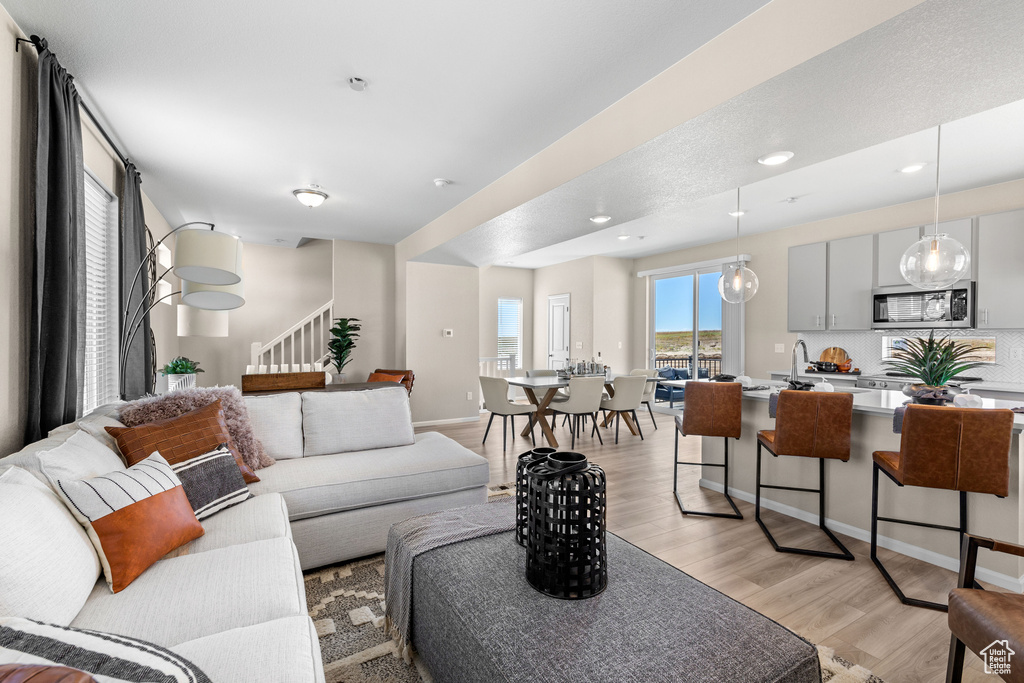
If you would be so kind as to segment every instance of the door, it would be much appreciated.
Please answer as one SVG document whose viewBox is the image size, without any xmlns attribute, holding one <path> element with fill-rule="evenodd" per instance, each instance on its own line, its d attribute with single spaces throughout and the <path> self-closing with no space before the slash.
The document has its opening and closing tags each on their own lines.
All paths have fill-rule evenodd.
<svg viewBox="0 0 1024 683">
<path fill-rule="evenodd" d="M 788 330 L 791 332 L 825 330 L 826 298 L 827 247 L 825 242 L 790 247 L 788 257 Z"/>
<path fill-rule="evenodd" d="M 828 330 L 870 330 L 872 320 L 872 293 L 874 238 L 869 234 L 832 241 L 828 242 Z"/>
<path fill-rule="evenodd" d="M 722 301 L 717 287 L 721 272 L 717 269 L 706 271 L 694 271 L 655 277 L 652 284 L 652 299 L 653 321 L 650 347 L 653 351 L 653 368 L 670 367 L 689 370 L 691 378 L 715 376 L 721 372 L 723 344 L 722 333 Z"/>
<path fill-rule="evenodd" d="M 567 366 L 570 354 L 570 319 L 569 294 L 548 296 L 548 369 L 561 369 Z"/>
</svg>

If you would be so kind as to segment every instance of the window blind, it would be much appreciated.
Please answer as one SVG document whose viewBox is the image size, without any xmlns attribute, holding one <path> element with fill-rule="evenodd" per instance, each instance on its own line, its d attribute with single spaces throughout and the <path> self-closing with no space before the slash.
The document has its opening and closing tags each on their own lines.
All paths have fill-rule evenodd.
<svg viewBox="0 0 1024 683">
<path fill-rule="evenodd" d="M 87 171 L 85 175 L 85 241 L 86 283 L 85 290 L 85 360 L 82 404 L 85 413 L 118 399 L 118 345 L 119 329 L 118 306 L 118 212 L 117 199 Z"/>
<path fill-rule="evenodd" d="M 497 355 L 501 357 L 510 357 L 510 369 L 522 368 L 522 299 L 508 299 L 498 298 L 498 307 Z"/>
</svg>

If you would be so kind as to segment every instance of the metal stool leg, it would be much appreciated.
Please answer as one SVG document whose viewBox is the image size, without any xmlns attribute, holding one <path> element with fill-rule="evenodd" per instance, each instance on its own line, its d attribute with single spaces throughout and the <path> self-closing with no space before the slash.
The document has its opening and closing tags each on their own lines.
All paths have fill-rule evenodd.
<svg viewBox="0 0 1024 683">
<path fill-rule="evenodd" d="M 761 484 L 761 472 L 762 442 L 758 440 L 757 447 L 755 520 L 770 543 L 777 552 L 781 552 L 853 561 L 854 556 L 825 525 L 825 464 L 824 459 L 819 459 L 819 489 L 770 485 Z M 779 545 L 767 528 L 760 515 L 760 492 L 761 488 L 819 493 L 819 527 L 841 552 L 820 551 Z M 769 453 L 778 458 L 778 456 L 769 449 Z"/>
<path fill-rule="evenodd" d="M 507 451 L 506 450 L 507 428 L 507 416 L 502 414 L 503 445 L 503 452 Z"/>
<path fill-rule="evenodd" d="M 724 463 L 687 462 L 678 460 L 679 429 L 675 430 L 674 482 L 673 491 L 679 508 L 682 514 L 735 519 L 743 519 L 743 515 L 739 510 L 728 491 L 729 475 L 729 453 L 728 438 L 725 438 L 725 452 Z M 678 491 L 678 468 L 680 464 L 724 468 L 724 486 L 723 493 L 734 513 L 720 513 L 689 510 L 685 508 L 682 498 Z"/>
<path fill-rule="evenodd" d="M 890 587 L 903 604 L 941 611 L 948 612 L 948 605 L 940 603 L 913 598 L 906 596 L 881 562 L 877 555 L 877 527 L 879 521 L 959 532 L 961 548 L 963 544 L 963 538 L 967 528 L 967 503 L 966 492 L 960 490 L 959 513 L 959 526 L 938 525 L 903 519 L 884 517 L 878 516 L 878 508 L 879 472 L 883 472 L 899 486 L 903 486 L 878 466 L 875 462 L 873 468 L 872 494 L 871 541 L 870 558 Z"/>
<path fill-rule="evenodd" d="M 955 635 L 951 635 L 950 646 L 947 665 L 946 679 L 946 683 L 960 683 L 962 680 L 962 674 L 965 656 L 965 645 Z"/>
</svg>

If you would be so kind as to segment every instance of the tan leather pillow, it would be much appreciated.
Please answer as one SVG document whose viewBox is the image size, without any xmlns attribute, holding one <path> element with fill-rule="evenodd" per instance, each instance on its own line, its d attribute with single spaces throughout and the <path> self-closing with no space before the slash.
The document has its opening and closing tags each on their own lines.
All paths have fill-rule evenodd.
<svg viewBox="0 0 1024 683">
<path fill-rule="evenodd" d="M 220 400 L 196 409 L 177 417 L 159 420 L 134 427 L 105 427 L 106 431 L 116 439 L 120 451 L 129 467 L 139 462 L 157 451 L 172 465 L 206 454 L 214 450 L 221 444 L 227 444 L 247 483 L 259 482 L 258 478 L 240 456 L 227 428 Z"/>
<path fill-rule="evenodd" d="M 96 683 L 95 679 L 89 674 L 79 670 L 56 665 L 10 664 L 0 665 L 0 683 Z"/>
<path fill-rule="evenodd" d="M 403 375 L 390 375 L 388 374 L 375 372 L 370 375 L 367 381 L 370 382 L 392 382 L 401 383 L 403 379 Z"/>
</svg>

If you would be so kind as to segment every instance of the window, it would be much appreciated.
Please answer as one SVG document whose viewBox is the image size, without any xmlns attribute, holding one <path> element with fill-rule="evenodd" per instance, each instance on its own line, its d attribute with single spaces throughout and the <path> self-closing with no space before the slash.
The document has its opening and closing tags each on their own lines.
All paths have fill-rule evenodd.
<svg viewBox="0 0 1024 683">
<path fill-rule="evenodd" d="M 670 367 L 689 370 L 691 377 L 713 377 L 723 371 L 723 304 L 716 285 L 721 275 L 720 270 L 673 273 L 652 278 L 653 317 L 652 342 L 654 367 Z"/>
<path fill-rule="evenodd" d="M 510 369 L 522 368 L 522 299 L 508 299 L 498 298 L 498 307 L 497 356 L 510 358 Z"/>
<path fill-rule="evenodd" d="M 118 290 L 118 202 L 88 171 L 85 175 L 85 260 L 86 264 L 85 283 L 85 361 L 82 400 L 84 414 L 119 397 L 118 376 L 119 295 Z"/>
</svg>

